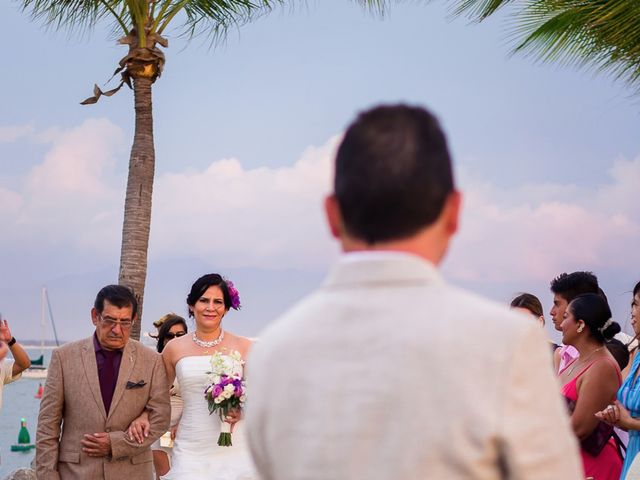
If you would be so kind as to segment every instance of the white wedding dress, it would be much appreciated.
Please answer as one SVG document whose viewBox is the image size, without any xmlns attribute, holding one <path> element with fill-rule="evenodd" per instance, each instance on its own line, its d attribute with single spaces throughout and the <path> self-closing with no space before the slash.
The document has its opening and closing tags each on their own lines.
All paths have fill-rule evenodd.
<svg viewBox="0 0 640 480">
<path fill-rule="evenodd" d="M 238 422 L 234 427 L 232 437 L 233 447 L 223 447 L 216 445 L 222 424 L 217 413 L 210 415 L 204 393 L 205 389 L 210 383 L 211 356 L 206 356 L 189 356 L 181 358 L 176 365 L 176 377 L 179 383 L 184 406 L 171 456 L 171 468 L 167 475 L 160 477 L 164 480 L 255 480 L 259 477 L 255 472 L 244 433 L 243 422 Z"/>
</svg>

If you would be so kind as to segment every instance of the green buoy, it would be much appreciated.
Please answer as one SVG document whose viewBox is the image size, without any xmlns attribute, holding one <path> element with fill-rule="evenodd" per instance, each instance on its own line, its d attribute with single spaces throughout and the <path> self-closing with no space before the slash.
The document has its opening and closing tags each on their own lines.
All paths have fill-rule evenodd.
<svg viewBox="0 0 640 480">
<path fill-rule="evenodd" d="M 30 435 L 27 428 L 25 418 L 21 418 L 21 425 L 18 437 L 18 444 L 11 445 L 11 452 L 22 451 L 28 451 L 36 447 L 30 441 Z"/>
</svg>

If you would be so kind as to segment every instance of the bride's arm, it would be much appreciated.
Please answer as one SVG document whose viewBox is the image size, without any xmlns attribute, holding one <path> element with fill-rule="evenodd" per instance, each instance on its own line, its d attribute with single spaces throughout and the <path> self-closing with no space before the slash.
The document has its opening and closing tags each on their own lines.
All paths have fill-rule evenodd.
<svg viewBox="0 0 640 480">
<path fill-rule="evenodd" d="M 171 385 L 174 383 L 176 375 L 175 370 L 175 358 L 176 354 L 174 342 L 169 342 L 165 347 L 161 355 L 163 360 L 166 372 L 169 385 Z"/>
</svg>

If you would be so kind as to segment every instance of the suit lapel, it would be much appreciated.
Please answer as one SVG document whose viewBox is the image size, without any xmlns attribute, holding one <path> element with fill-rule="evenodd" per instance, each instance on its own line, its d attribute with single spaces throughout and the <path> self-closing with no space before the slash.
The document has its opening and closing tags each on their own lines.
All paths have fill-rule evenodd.
<svg viewBox="0 0 640 480">
<path fill-rule="evenodd" d="M 123 351 L 118 377 L 110 409 L 109 416 L 110 417 L 116 409 L 121 398 L 125 390 L 126 384 L 130 379 L 135 362 L 137 351 L 137 347 L 133 341 L 128 341 Z"/>
<path fill-rule="evenodd" d="M 95 351 L 93 344 L 93 336 L 87 340 L 83 346 L 82 359 L 86 379 L 93 397 L 104 419 L 106 419 L 106 413 L 101 394 Z"/>
</svg>

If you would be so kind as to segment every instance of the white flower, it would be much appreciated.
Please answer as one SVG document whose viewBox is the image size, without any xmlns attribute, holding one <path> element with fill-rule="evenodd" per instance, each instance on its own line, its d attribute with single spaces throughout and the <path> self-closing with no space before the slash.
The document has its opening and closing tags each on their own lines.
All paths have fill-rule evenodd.
<svg viewBox="0 0 640 480">
<path fill-rule="evenodd" d="M 222 396 L 219 396 L 214 399 L 214 403 L 217 404 L 221 403 L 223 400 L 224 399 L 220 397 Z"/>
<path fill-rule="evenodd" d="M 241 395 L 239 399 L 241 403 L 244 403 L 246 400 L 246 395 Z"/>
<path fill-rule="evenodd" d="M 227 384 L 224 388 L 224 392 L 229 392 L 233 393 L 234 391 L 234 385 L 232 384 Z"/>
</svg>

